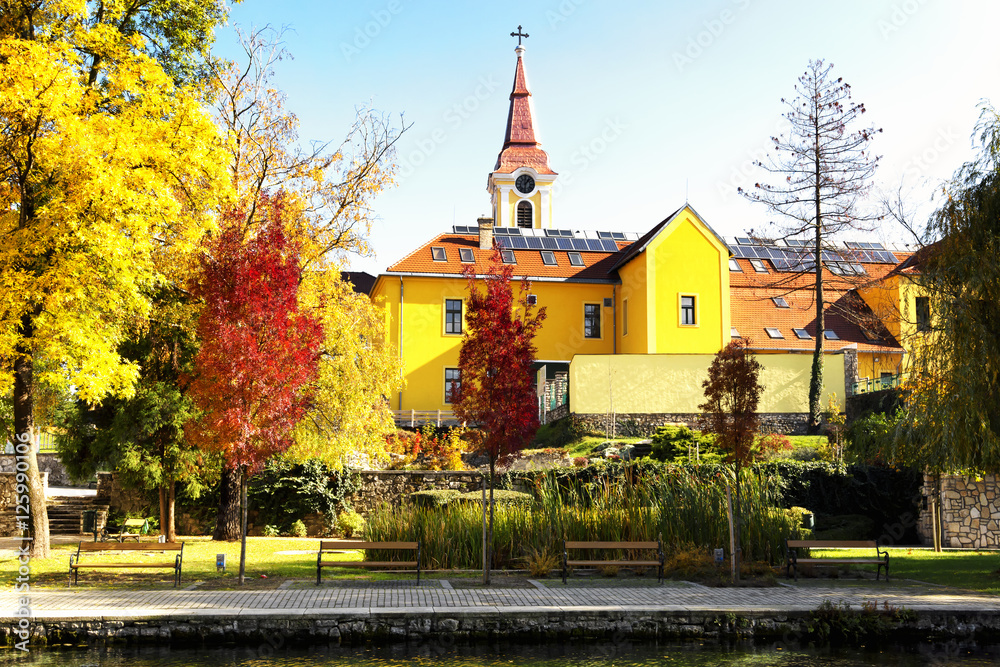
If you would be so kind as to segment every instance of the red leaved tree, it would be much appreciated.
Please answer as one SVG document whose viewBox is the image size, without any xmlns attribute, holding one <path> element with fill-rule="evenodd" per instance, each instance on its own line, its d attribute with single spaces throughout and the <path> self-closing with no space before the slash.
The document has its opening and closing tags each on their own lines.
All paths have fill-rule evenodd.
<svg viewBox="0 0 1000 667">
<path fill-rule="evenodd" d="M 455 412 L 459 419 L 480 429 L 483 435 L 479 447 L 489 458 L 490 507 L 485 576 L 488 584 L 492 558 L 493 530 L 493 484 L 497 460 L 524 448 L 532 439 L 538 428 L 537 401 L 533 386 L 532 367 L 536 350 L 533 339 L 545 318 L 545 307 L 536 310 L 528 301 L 530 282 L 522 279 L 516 303 L 511 284 L 513 267 L 502 263 L 499 250 L 494 251 L 488 271 L 481 281 L 477 281 L 474 264 L 465 268 L 469 289 L 466 319 L 467 326 L 459 357 L 460 382 L 451 387 Z"/>
<path fill-rule="evenodd" d="M 755 458 L 755 445 L 759 422 L 757 411 L 760 398 L 764 388 L 758 380 L 762 367 L 749 348 L 749 340 L 733 340 L 717 354 L 708 371 L 709 378 L 703 382 L 706 402 L 698 407 L 704 412 L 703 425 L 705 431 L 715 434 L 718 447 L 726 453 L 728 461 L 734 463 L 736 496 L 732 522 L 734 577 L 739 579 L 740 565 L 741 469 Z"/>
<path fill-rule="evenodd" d="M 238 212 L 228 215 L 220 235 L 210 242 L 202 259 L 200 280 L 193 290 L 205 303 L 197 326 L 201 343 L 189 392 L 202 414 L 189 430 L 194 440 L 206 449 L 223 452 L 229 468 L 238 472 L 240 478 L 242 543 L 239 574 L 240 583 L 244 583 L 247 515 L 247 478 L 257 472 L 267 459 L 292 445 L 291 432 L 310 406 L 311 390 L 317 376 L 322 330 L 318 319 L 298 311 L 298 293 L 301 276 L 297 247 L 286 238 L 283 227 L 284 201 L 279 197 L 263 197 L 258 207 L 266 211 L 266 220 L 251 238 L 244 238 L 245 228 L 238 222 L 246 218 Z"/>
</svg>

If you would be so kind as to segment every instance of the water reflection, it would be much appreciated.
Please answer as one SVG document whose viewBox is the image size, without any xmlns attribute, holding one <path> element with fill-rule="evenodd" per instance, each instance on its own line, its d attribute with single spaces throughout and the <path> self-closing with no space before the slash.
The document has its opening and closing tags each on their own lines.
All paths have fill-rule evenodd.
<svg viewBox="0 0 1000 667">
<path fill-rule="evenodd" d="M 320 646 L 298 649 L 272 646 L 183 649 L 163 647 L 80 649 L 64 648 L 36 649 L 26 656 L 19 652 L 0 653 L 0 662 L 18 658 L 18 664 L 70 667 L 299 667 L 320 665 L 326 667 L 578 667 L 743 666 L 766 667 L 847 667 L 876 664 L 884 667 L 937 666 L 955 665 L 965 667 L 997 664 L 1000 647 L 956 642 L 858 649 L 837 649 L 789 648 L 782 645 L 759 646 L 747 645 L 720 646 L 713 643 L 634 643 L 627 641 L 595 643 L 585 642 L 532 645 L 457 645 L 447 641 L 429 640 L 418 643 L 353 648 Z"/>
</svg>

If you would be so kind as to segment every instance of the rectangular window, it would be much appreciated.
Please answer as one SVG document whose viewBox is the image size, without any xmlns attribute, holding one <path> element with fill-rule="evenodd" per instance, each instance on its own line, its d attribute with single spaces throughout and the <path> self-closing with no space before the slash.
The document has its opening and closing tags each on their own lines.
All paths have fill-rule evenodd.
<svg viewBox="0 0 1000 667">
<path fill-rule="evenodd" d="M 502 262 L 505 264 L 516 264 L 516 261 L 514 253 L 512 250 L 501 250 Z"/>
<path fill-rule="evenodd" d="M 696 319 L 696 300 L 695 296 L 680 296 L 680 321 L 681 325 L 690 326 L 694 326 L 697 324 Z"/>
<path fill-rule="evenodd" d="M 824 329 L 824 338 L 828 340 L 840 340 L 839 336 L 834 330 Z"/>
<path fill-rule="evenodd" d="M 756 272 L 761 273 L 769 273 L 763 259 L 750 259 L 749 261 Z"/>
<path fill-rule="evenodd" d="M 916 297 L 915 301 L 916 321 L 917 331 L 924 332 L 929 331 L 931 327 L 931 317 L 929 297 Z"/>
<path fill-rule="evenodd" d="M 731 327 L 731 338 L 741 338 L 741 336 L 738 331 L 739 330 L 735 327 Z"/>
<path fill-rule="evenodd" d="M 462 300 L 458 299 L 445 299 L 445 334 L 462 334 Z"/>
<path fill-rule="evenodd" d="M 769 327 L 764 329 L 768 336 L 773 339 L 785 339 L 779 328 Z"/>
<path fill-rule="evenodd" d="M 475 260 L 473 250 L 469 248 L 460 248 L 460 258 L 462 263 L 475 263 Z"/>
<path fill-rule="evenodd" d="M 737 259 L 735 258 L 729 258 L 729 270 L 732 272 L 742 272 L 742 269 Z"/>
<path fill-rule="evenodd" d="M 793 331 L 799 339 L 811 339 L 811 336 L 805 328 L 794 328 Z"/>
<path fill-rule="evenodd" d="M 773 297 L 772 299 L 775 304 L 778 308 L 788 308 L 790 307 L 788 303 L 784 297 Z"/>
<path fill-rule="evenodd" d="M 584 337 L 587 338 L 597 339 L 601 338 L 601 304 L 584 304 Z"/>
<path fill-rule="evenodd" d="M 459 368 L 445 368 L 445 380 L 444 403 L 453 403 L 454 394 L 460 389 L 461 383 L 461 373 Z"/>
<path fill-rule="evenodd" d="M 446 251 L 444 247 L 432 247 L 432 260 L 436 262 L 446 262 L 447 258 Z"/>
<path fill-rule="evenodd" d="M 541 257 L 544 265 L 554 266 L 557 265 L 557 261 L 554 252 L 550 251 L 541 251 Z"/>
<path fill-rule="evenodd" d="M 628 299 L 623 300 L 623 301 L 623 313 L 622 320 L 623 336 L 628 336 Z"/>
<path fill-rule="evenodd" d="M 582 256 L 579 252 L 568 252 L 568 258 L 572 266 L 584 266 L 584 262 Z"/>
</svg>

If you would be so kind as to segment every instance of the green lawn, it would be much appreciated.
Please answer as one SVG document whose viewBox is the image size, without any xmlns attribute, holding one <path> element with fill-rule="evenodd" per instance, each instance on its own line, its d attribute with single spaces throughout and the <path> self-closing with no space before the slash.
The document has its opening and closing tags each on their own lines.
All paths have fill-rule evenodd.
<svg viewBox="0 0 1000 667">
<path fill-rule="evenodd" d="M 259 586 L 275 585 L 286 578 L 313 579 L 316 573 L 316 553 L 319 538 L 280 538 L 250 537 L 247 541 L 247 560 L 246 575 Z M 236 585 L 235 579 L 238 572 L 240 549 L 239 542 L 213 542 L 207 537 L 186 537 L 179 538 L 185 542 L 182 572 L 182 586 L 203 580 L 208 586 Z M 86 570 L 80 573 L 79 586 L 113 587 L 127 581 L 129 586 L 172 587 L 172 570 L 170 569 L 136 569 L 114 573 L 98 570 Z M 69 556 L 76 553 L 76 544 L 52 545 L 50 559 L 33 559 L 31 565 L 31 586 L 67 586 Z M 19 566 L 13 551 L 0 551 L 0 580 L 3 586 L 12 586 Z M 162 555 L 146 555 L 122 552 L 111 556 L 115 561 L 144 562 L 165 560 Z M 365 568 L 324 570 L 323 579 L 352 578 L 366 573 Z M 226 553 L 227 573 L 216 572 L 215 562 L 217 553 Z M 361 556 L 357 551 L 331 555 L 335 560 L 360 560 Z M 310 553 L 290 554 L 278 553 L 288 551 L 306 551 Z M 372 578 L 382 578 L 378 573 L 371 573 Z"/>
<path fill-rule="evenodd" d="M 936 553 L 929 549 L 890 548 L 890 578 L 908 578 L 935 584 L 990 594 L 1000 594 L 1000 551 L 947 551 Z M 870 549 L 812 549 L 812 557 L 865 557 L 874 555 Z M 874 570 L 874 566 L 864 566 L 859 569 Z"/>
<path fill-rule="evenodd" d="M 820 447 L 827 444 L 827 436 L 823 435 L 788 435 L 787 438 L 795 449 L 796 448 L 809 446 L 812 447 Z"/>
</svg>

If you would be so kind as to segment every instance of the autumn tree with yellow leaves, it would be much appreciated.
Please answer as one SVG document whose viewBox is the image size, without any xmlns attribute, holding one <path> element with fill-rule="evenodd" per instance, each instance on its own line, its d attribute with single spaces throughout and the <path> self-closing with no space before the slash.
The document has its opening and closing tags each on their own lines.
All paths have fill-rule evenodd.
<svg viewBox="0 0 1000 667">
<path fill-rule="evenodd" d="M 395 143 L 406 127 L 369 108 L 359 108 L 354 122 L 339 145 L 315 143 L 304 149 L 299 141 L 297 117 L 285 108 L 285 95 L 275 86 L 273 66 L 284 56 L 281 31 L 265 28 L 238 35 L 245 54 L 240 62 L 216 63 L 212 71 L 217 92 L 216 119 L 224 136 L 228 174 L 242 217 L 243 233 L 248 240 L 258 233 L 265 219 L 259 204 L 267 193 L 282 194 L 287 235 L 297 243 L 303 275 L 299 291 L 300 307 L 320 321 L 323 331 L 318 377 L 311 407 L 295 430 L 295 443 L 288 454 L 296 458 L 316 457 L 339 469 L 348 454 L 384 455 L 385 435 L 394 428 L 386 397 L 399 390 L 401 379 L 399 359 L 387 345 L 381 309 L 364 294 L 355 293 L 340 271 L 349 256 L 371 254 L 368 238 L 373 217 L 372 200 L 393 182 Z M 239 470 L 229 465 L 224 472 L 214 539 L 235 539 L 239 534 Z"/>
<path fill-rule="evenodd" d="M 141 329 L 151 310 L 150 293 L 178 267 L 184 266 L 214 214 L 218 193 L 227 191 L 215 128 L 205 112 L 199 90 L 187 84 L 198 79 L 198 64 L 211 43 L 211 29 L 224 15 L 224 3 L 214 0 L 87 3 L 82 0 L 2 0 L 0 10 L 0 286 L 0 386 L 13 394 L 15 435 L 30 439 L 36 434 L 34 397 L 42 387 L 72 388 L 78 398 L 95 404 L 108 395 L 129 395 L 140 369 L 119 354 L 120 344 Z M 48 529 L 44 496 L 33 448 L 29 448 L 30 519 L 25 537 L 34 557 L 48 556 Z"/>
</svg>

